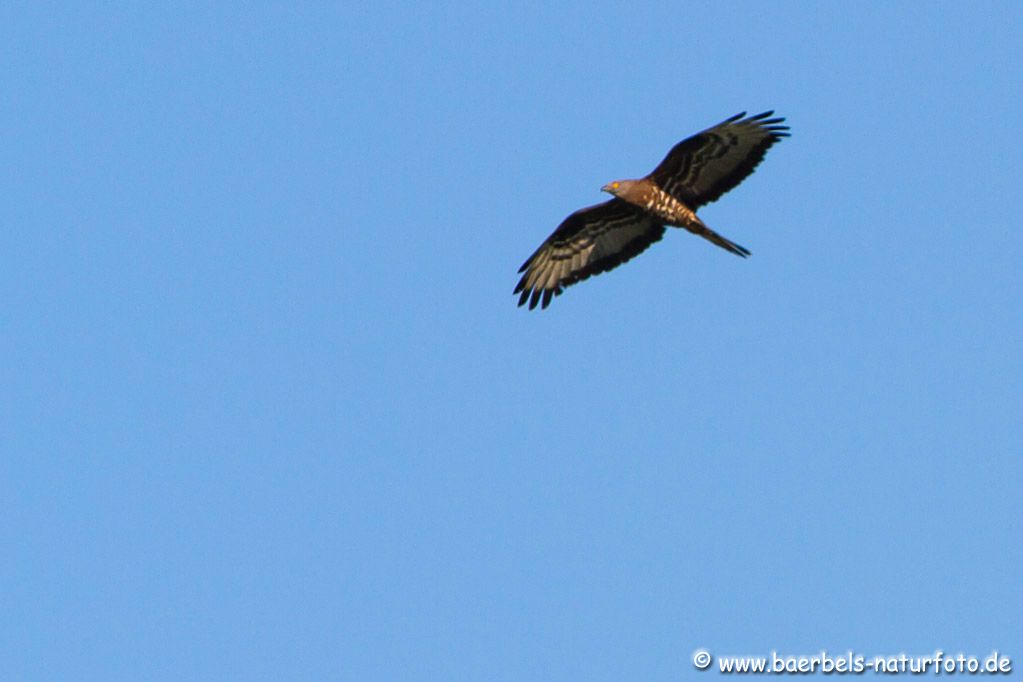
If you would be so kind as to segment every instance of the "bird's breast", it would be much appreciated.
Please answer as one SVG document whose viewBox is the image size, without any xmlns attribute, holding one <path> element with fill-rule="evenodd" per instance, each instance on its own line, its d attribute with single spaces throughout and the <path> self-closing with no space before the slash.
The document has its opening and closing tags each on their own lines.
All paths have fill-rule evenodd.
<svg viewBox="0 0 1023 682">
<path fill-rule="evenodd" d="M 680 201 L 666 192 L 655 186 L 650 186 L 641 206 L 667 223 L 677 226 L 687 226 L 697 222 L 696 213 Z"/>
</svg>

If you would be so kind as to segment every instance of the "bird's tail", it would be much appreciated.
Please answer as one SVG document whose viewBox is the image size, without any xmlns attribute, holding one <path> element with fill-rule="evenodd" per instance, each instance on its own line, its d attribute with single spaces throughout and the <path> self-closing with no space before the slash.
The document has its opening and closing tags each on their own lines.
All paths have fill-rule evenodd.
<svg viewBox="0 0 1023 682">
<path fill-rule="evenodd" d="M 751 252 L 746 248 L 731 241 L 707 227 L 703 222 L 698 220 L 694 223 L 686 226 L 687 230 L 704 238 L 716 245 L 734 254 L 744 258 L 750 256 Z"/>
</svg>

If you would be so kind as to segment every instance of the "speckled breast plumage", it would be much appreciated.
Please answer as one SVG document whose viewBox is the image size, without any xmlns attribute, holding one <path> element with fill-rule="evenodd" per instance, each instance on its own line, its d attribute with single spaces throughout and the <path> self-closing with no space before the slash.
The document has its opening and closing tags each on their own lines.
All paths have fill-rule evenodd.
<svg viewBox="0 0 1023 682">
<path fill-rule="evenodd" d="M 652 183 L 650 183 L 645 194 L 644 201 L 641 205 L 646 210 L 659 216 L 665 223 L 676 226 L 687 227 L 700 222 L 694 212 L 684 204 Z"/>
</svg>

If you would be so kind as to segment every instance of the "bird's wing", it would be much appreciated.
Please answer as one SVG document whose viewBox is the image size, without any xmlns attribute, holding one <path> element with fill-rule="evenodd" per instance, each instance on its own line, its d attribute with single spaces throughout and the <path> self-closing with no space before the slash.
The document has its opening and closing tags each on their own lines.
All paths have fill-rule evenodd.
<svg viewBox="0 0 1023 682">
<path fill-rule="evenodd" d="M 580 210 L 568 216 L 519 270 L 523 275 L 513 293 L 520 294 L 519 305 L 524 305 L 528 301 L 530 310 L 539 304 L 546 309 L 554 295 L 561 295 L 563 288 L 616 267 L 642 252 L 651 244 L 661 239 L 665 227 L 642 210 L 615 197 L 609 201 Z"/>
<path fill-rule="evenodd" d="M 716 200 L 750 175 L 774 143 L 787 136 L 789 127 L 782 125 L 784 118 L 771 118 L 773 110 L 745 118 L 745 112 L 732 117 L 715 126 L 688 138 L 677 144 L 649 176 L 664 190 L 693 209 Z"/>
</svg>

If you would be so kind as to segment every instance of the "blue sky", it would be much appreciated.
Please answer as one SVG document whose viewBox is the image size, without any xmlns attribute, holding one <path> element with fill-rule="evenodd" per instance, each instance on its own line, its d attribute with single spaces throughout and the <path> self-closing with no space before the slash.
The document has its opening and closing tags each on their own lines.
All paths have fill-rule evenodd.
<svg viewBox="0 0 1023 682">
<path fill-rule="evenodd" d="M 13 680 L 564 680 L 689 680 L 694 649 L 730 654 L 1005 652 L 1023 666 L 1021 344 L 1020 216 L 1023 9 L 1013 3 L 737 3 L 587 4 L 143 4 L 27 3 L 0 9 L 2 164 L 0 168 L 0 543 L 0 677 Z M 775 108 L 793 130 L 745 184 L 700 213 L 709 225 L 754 252 L 745 262 L 679 230 L 626 266 L 570 289 L 542 313 L 515 308 L 516 269 L 569 212 L 600 200 L 605 181 L 647 173 L 676 141 L 737 112 Z"/>
</svg>

